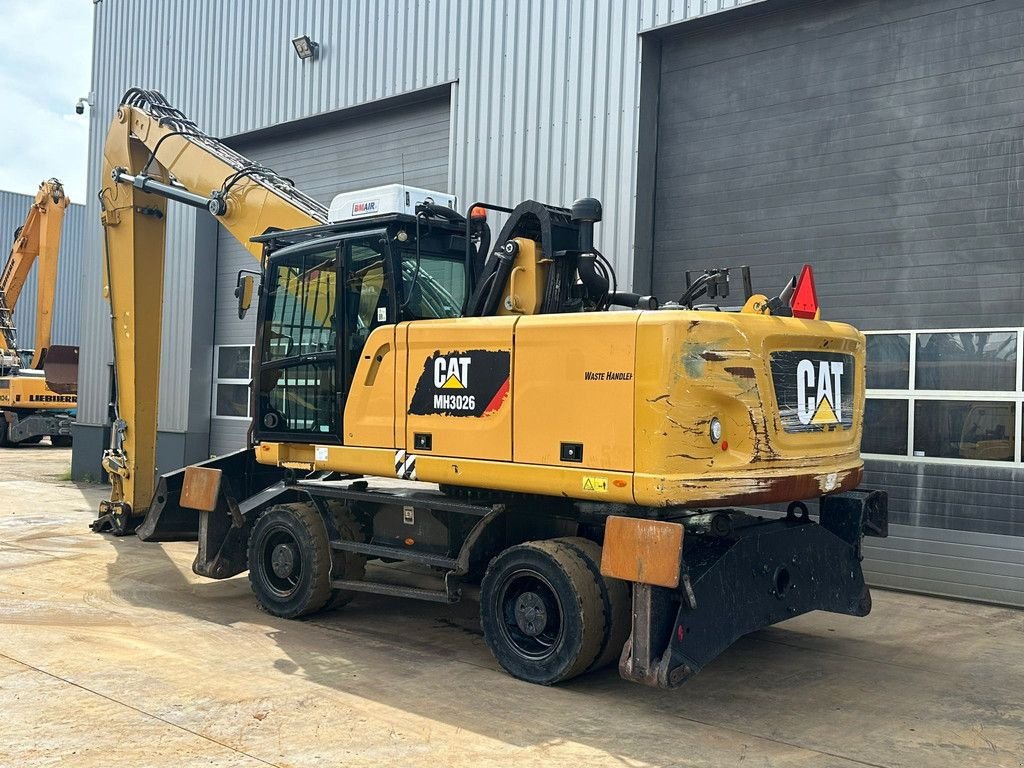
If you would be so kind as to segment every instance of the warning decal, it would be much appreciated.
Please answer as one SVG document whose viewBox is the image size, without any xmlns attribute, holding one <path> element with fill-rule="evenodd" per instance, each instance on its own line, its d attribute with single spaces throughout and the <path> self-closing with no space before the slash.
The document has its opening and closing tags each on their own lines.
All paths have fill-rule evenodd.
<svg viewBox="0 0 1024 768">
<path fill-rule="evenodd" d="M 584 476 L 582 480 L 582 487 L 583 491 L 599 493 L 608 493 L 608 479 L 605 477 L 596 477 Z"/>
<path fill-rule="evenodd" d="M 508 397 L 510 386 L 510 355 L 509 351 L 469 350 L 460 352 L 436 352 L 426 360 L 411 400 L 408 413 L 415 415 L 439 415 L 480 417 L 497 411 Z"/>
</svg>

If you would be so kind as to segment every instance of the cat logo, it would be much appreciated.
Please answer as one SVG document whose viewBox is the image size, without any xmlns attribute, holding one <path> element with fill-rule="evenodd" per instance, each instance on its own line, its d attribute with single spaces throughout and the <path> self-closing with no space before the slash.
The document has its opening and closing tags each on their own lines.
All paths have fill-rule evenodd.
<svg viewBox="0 0 1024 768">
<path fill-rule="evenodd" d="M 440 415 L 462 417 L 481 417 L 497 412 L 510 394 L 511 355 L 509 350 L 471 350 L 437 351 L 425 360 L 408 408 L 409 415 Z"/>
<path fill-rule="evenodd" d="M 469 373 L 471 358 L 467 356 L 445 358 L 440 356 L 434 360 L 434 386 L 438 389 L 461 390 L 466 389 L 470 386 Z"/>
<path fill-rule="evenodd" d="M 821 360 L 817 364 L 807 359 L 801 359 L 796 368 L 797 414 L 801 425 L 834 425 L 843 423 L 843 386 L 844 362 Z"/>
</svg>

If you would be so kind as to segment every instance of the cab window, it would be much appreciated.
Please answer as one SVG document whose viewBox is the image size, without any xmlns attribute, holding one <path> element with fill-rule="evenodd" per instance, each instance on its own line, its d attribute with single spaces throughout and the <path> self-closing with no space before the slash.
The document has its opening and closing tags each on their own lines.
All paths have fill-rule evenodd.
<svg viewBox="0 0 1024 768">
<path fill-rule="evenodd" d="M 466 299 L 465 252 L 463 248 L 452 247 L 447 241 L 452 238 L 436 235 L 423 235 L 418 254 L 414 245 L 403 247 L 400 252 L 403 291 L 402 318 L 407 320 L 461 317 Z"/>
<path fill-rule="evenodd" d="M 277 262 L 270 268 L 268 301 L 269 307 L 264 333 L 264 362 L 331 351 L 336 348 L 335 295 L 337 256 L 335 248 L 330 250 L 299 254 Z"/>
</svg>

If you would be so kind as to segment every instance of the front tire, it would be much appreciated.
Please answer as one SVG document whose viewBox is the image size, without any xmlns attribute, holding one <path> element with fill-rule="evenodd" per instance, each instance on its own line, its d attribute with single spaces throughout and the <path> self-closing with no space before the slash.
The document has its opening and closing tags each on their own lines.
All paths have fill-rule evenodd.
<svg viewBox="0 0 1024 768">
<path fill-rule="evenodd" d="M 559 540 L 529 542 L 506 549 L 490 563 L 481 584 L 481 620 L 485 640 L 499 664 L 512 676 L 533 683 L 549 685 L 574 677 L 586 671 L 598 659 L 605 641 L 605 608 L 601 593 L 600 576 L 595 577 L 579 550 Z"/>
<path fill-rule="evenodd" d="M 250 584 L 260 606 L 270 614 L 284 618 L 296 618 L 316 612 L 323 608 L 331 597 L 330 575 L 331 567 L 331 554 L 326 531 L 320 515 L 312 504 L 294 503 L 273 506 L 264 511 L 257 519 L 250 534 L 248 552 Z"/>
</svg>

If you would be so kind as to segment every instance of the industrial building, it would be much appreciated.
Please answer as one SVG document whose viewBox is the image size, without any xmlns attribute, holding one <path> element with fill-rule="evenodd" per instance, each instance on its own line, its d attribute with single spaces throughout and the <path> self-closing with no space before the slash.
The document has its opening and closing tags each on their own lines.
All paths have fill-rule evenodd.
<svg viewBox="0 0 1024 768">
<path fill-rule="evenodd" d="M 605 203 L 598 239 L 624 285 L 668 299 L 680 295 L 687 270 L 749 264 L 756 289 L 774 293 L 805 263 L 814 264 L 824 317 L 853 323 L 870 334 L 865 442 L 867 484 L 890 492 L 890 538 L 866 545 L 866 572 L 874 584 L 1024 606 L 1024 509 L 1022 451 L 1024 292 L 1024 87 L 1023 19 L 1018 0 L 752 0 L 629 0 L 488 2 L 403 0 L 381 3 L 309 0 L 262 4 L 132 0 L 97 1 L 89 164 L 90 186 L 98 190 L 105 127 L 128 86 L 155 88 L 204 128 L 326 203 L 337 193 L 396 181 L 446 191 L 466 205 L 477 199 L 509 206 L 529 197 L 560 204 L 591 194 Z M 233 292 L 237 272 L 253 262 L 210 216 L 175 206 L 170 213 L 161 380 L 159 464 L 162 472 L 245 444 L 254 318 L 237 319 Z M 96 200 L 89 199 L 81 320 L 82 366 L 73 465 L 76 477 L 97 476 L 109 418 L 110 320 L 102 297 L 101 237 Z M 303 58 L 292 39 L 307 37 Z"/>
<path fill-rule="evenodd" d="M 83 235 L 85 230 L 86 206 L 74 200 L 65 212 L 52 328 L 52 344 L 78 345 L 80 340 L 79 326 L 82 297 L 81 283 L 85 252 Z M 13 246 L 15 231 L 24 224 L 30 208 L 34 202 L 36 189 L 29 194 L 0 190 L 0 235 L 3 239 L 3 251 L 0 262 L 5 259 Z M 34 266 L 21 293 L 15 311 L 14 318 L 20 346 L 28 348 L 32 346 L 36 329 L 37 287 L 37 270 Z"/>
</svg>

